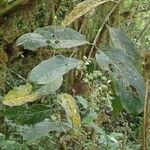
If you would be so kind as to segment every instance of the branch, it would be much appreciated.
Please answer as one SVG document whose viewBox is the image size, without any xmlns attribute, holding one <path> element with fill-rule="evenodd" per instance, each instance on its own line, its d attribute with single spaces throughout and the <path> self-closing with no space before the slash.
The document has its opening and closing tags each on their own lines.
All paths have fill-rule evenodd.
<svg viewBox="0 0 150 150">
<path fill-rule="evenodd" d="M 123 0 L 119 0 L 114 6 L 110 12 L 108 13 L 101 26 L 99 29 L 99 30 L 94 40 L 92 45 L 93 45 L 90 51 L 88 58 L 90 58 L 94 49 L 96 45 L 96 43 L 102 30 L 107 22 L 109 18 L 118 6 L 122 1 Z"/>
<path fill-rule="evenodd" d="M 145 99 L 144 102 L 144 115 L 143 119 L 144 117 L 143 121 L 144 119 L 143 124 L 143 133 L 142 142 L 142 146 L 143 150 L 147 150 L 148 148 L 148 143 L 149 129 L 150 126 L 149 121 L 150 105 L 149 90 L 150 80 L 147 80 L 146 85 Z"/>
<path fill-rule="evenodd" d="M 15 1 L 11 4 L 9 5 L 5 8 L 1 10 L 0 11 L 0 17 L 4 17 L 6 15 L 10 13 L 15 9 L 18 7 L 22 6 L 28 3 L 30 1 L 28 0 L 17 0 Z"/>
</svg>

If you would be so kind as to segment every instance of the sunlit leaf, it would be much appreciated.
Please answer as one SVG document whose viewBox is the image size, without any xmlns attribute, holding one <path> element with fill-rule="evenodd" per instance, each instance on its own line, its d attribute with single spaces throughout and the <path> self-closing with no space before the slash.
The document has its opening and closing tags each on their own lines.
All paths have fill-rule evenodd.
<svg viewBox="0 0 150 150">
<path fill-rule="evenodd" d="M 113 43 L 114 47 L 118 49 L 123 50 L 132 61 L 137 63 L 137 61 L 139 57 L 137 50 L 134 43 L 131 41 L 125 33 L 115 28 L 109 27 L 109 31 L 110 37 Z"/>
<path fill-rule="evenodd" d="M 37 33 L 43 36 L 46 40 L 48 44 L 47 45 L 51 46 L 53 48 L 67 48 L 76 47 L 87 43 L 87 42 L 84 36 L 82 35 L 78 32 L 70 28 L 55 26 L 45 26 L 47 27 L 40 28 L 34 31 L 34 33 Z"/>
<path fill-rule="evenodd" d="M 32 93 L 32 88 L 33 88 L 31 84 L 29 83 L 28 83 L 24 85 L 20 85 L 19 87 L 13 87 L 15 88 L 11 90 L 4 96 L 3 100 L 3 104 L 10 106 L 18 106 L 22 105 L 27 102 L 32 100 L 37 97 L 35 96 L 37 95 L 30 95 L 31 91 Z"/>
<path fill-rule="evenodd" d="M 16 42 L 16 45 L 19 46 L 23 46 L 25 50 L 26 49 L 31 50 L 35 50 L 42 47 L 47 46 L 46 40 L 43 36 L 36 33 L 27 33 L 23 35 L 19 38 L 18 39 Z"/>
<path fill-rule="evenodd" d="M 86 0 L 82 2 L 77 4 L 77 6 L 69 13 L 70 14 L 66 16 L 62 23 L 62 26 L 67 26 L 73 22 L 77 19 L 85 14 L 90 11 L 90 10 L 95 8 L 96 7 L 109 1 L 112 1 L 110 0 Z"/>
<path fill-rule="evenodd" d="M 114 85 L 116 90 L 116 94 L 121 100 L 123 107 L 130 113 L 135 115 L 140 113 L 143 111 L 144 95 L 144 81 L 142 77 L 130 60 L 128 59 L 127 55 L 119 49 L 110 49 L 103 52 L 103 51 L 96 55 L 96 59 L 101 69 L 102 69 L 109 72 L 113 79 Z"/>
<path fill-rule="evenodd" d="M 29 81 L 33 82 L 37 84 L 45 84 L 50 83 L 60 78 L 66 73 L 70 70 L 76 67 L 77 66 L 79 61 L 77 59 L 73 58 L 65 58 L 65 57 L 61 55 L 58 55 L 43 61 L 38 65 L 34 68 L 32 70 L 29 75 Z"/>
<path fill-rule="evenodd" d="M 43 97 L 44 96 L 46 96 L 50 94 L 54 94 L 60 87 L 62 83 L 63 78 L 62 76 L 58 78 L 45 85 L 41 86 L 40 88 L 33 92 L 32 91 L 32 85 L 29 83 L 28 83 L 25 85 L 21 85 L 18 87 L 16 87 L 8 92 L 4 97 L 3 100 L 3 104 L 7 105 L 8 106 L 20 106 L 24 104 L 29 102 L 33 102 Z"/>
</svg>

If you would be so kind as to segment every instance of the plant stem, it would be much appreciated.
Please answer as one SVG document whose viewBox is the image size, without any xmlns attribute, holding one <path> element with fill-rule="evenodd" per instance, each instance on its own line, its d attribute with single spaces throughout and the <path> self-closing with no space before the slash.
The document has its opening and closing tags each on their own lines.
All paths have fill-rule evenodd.
<svg viewBox="0 0 150 150">
<path fill-rule="evenodd" d="M 150 84 L 150 80 L 147 80 L 146 83 L 146 90 L 145 94 L 144 107 L 144 114 L 143 129 L 143 133 L 142 140 L 143 138 L 142 143 L 142 150 L 148 150 L 148 143 L 149 129 L 150 125 L 149 121 L 150 117 L 149 119 L 150 115 L 149 117 L 150 113 L 150 94 L 149 92 L 150 88 L 149 90 Z"/>
<path fill-rule="evenodd" d="M 125 146 L 127 137 L 128 127 L 128 123 L 126 122 L 125 128 L 124 137 L 122 143 L 121 150 L 125 150 Z"/>
<path fill-rule="evenodd" d="M 123 0 L 119 0 L 114 6 L 110 12 L 108 13 L 101 26 L 99 29 L 99 30 L 93 42 L 93 45 L 90 51 L 88 58 L 90 58 L 94 49 L 96 45 L 96 43 L 100 35 L 102 30 L 107 22 L 109 18 L 118 6 L 121 2 Z"/>
</svg>

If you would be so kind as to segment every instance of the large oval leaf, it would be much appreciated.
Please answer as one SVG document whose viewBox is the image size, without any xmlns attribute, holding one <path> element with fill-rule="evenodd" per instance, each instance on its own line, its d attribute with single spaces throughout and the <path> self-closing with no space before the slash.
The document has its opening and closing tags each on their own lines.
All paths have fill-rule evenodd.
<svg viewBox="0 0 150 150">
<path fill-rule="evenodd" d="M 36 124 L 33 126 L 24 126 L 26 127 L 20 126 L 20 127 L 19 131 L 22 136 L 23 136 L 23 140 L 28 141 L 39 139 L 42 137 L 47 136 L 49 136 L 49 132 L 53 131 L 62 132 L 66 132 L 71 129 L 70 125 L 66 122 L 61 122 L 57 121 L 55 122 L 51 122 L 47 119 L 42 122 L 40 122 Z"/>
<path fill-rule="evenodd" d="M 40 139 L 40 138 L 45 136 L 49 136 L 49 132 L 54 131 L 61 132 L 65 132 L 71 129 L 70 123 L 69 125 L 67 122 L 54 121 L 56 122 L 50 122 L 50 120 L 48 119 L 43 120 L 45 121 L 39 122 L 37 123 L 32 126 L 25 125 L 23 126 L 16 124 L 11 122 L 11 121 L 7 119 L 5 120 L 6 124 L 10 127 L 11 130 L 13 128 L 14 129 L 13 132 L 15 129 L 15 132 L 23 136 L 23 140 L 28 141 L 37 140 L 35 139 Z"/>
<path fill-rule="evenodd" d="M 144 82 L 142 77 L 139 73 L 135 67 L 125 54 L 125 53 L 120 50 L 114 49 L 108 49 L 110 50 L 106 50 L 105 53 L 102 51 L 98 54 L 96 55 L 96 59 L 98 63 L 102 70 L 109 71 L 115 83 L 115 87 L 117 92 L 117 96 L 119 96 L 121 100 L 123 107 L 130 113 L 135 115 L 140 113 L 143 111 L 144 95 Z"/>
<path fill-rule="evenodd" d="M 43 36 L 47 41 L 48 45 L 52 47 L 53 48 L 67 48 L 76 47 L 87 43 L 87 42 L 84 36 L 82 35 L 78 32 L 70 28 L 63 27 L 51 26 L 45 26 L 47 27 L 40 28 L 34 31 L 34 33 L 37 33 Z"/>
<path fill-rule="evenodd" d="M 104 1 L 100 0 L 86 0 L 78 4 L 77 5 L 69 14 L 69 15 L 66 16 L 62 23 L 63 26 L 67 26 L 73 22 L 77 19 L 85 14 L 92 9 L 98 6 L 99 5 L 100 5 L 109 1 L 112 1 L 110 0 L 102 0 Z"/>
<path fill-rule="evenodd" d="M 136 48 L 135 45 L 128 37 L 125 33 L 115 28 L 109 27 L 109 31 L 110 37 L 112 41 L 115 48 L 119 49 L 124 51 L 127 55 L 133 62 L 137 62 L 137 60 L 139 56 Z"/>
<path fill-rule="evenodd" d="M 65 58 L 65 57 L 61 55 L 56 55 L 58 56 L 55 56 L 49 59 L 43 61 L 38 65 L 34 68 L 32 70 L 29 75 L 29 81 L 33 82 L 37 84 L 46 84 L 51 82 L 61 77 L 70 70 L 77 66 L 79 61 L 77 59 L 71 58 Z"/>
<path fill-rule="evenodd" d="M 47 44 L 46 40 L 43 36 L 36 33 L 27 33 L 23 35 L 19 38 L 18 39 L 16 42 L 16 45 L 19 46 L 20 46 L 20 45 L 24 47 L 24 49 L 33 50 L 35 50 L 42 47 L 47 46 Z"/>
</svg>

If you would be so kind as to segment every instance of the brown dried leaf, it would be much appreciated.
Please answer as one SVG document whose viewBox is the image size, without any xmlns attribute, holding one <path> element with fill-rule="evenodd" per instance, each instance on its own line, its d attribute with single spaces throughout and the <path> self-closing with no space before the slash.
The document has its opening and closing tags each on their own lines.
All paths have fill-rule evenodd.
<svg viewBox="0 0 150 150">
<path fill-rule="evenodd" d="M 66 16 L 62 23 L 62 26 L 67 26 L 73 22 L 77 19 L 85 14 L 92 9 L 98 6 L 107 2 L 111 1 L 113 0 L 88 0 L 84 1 L 76 5 L 76 7 L 69 13 L 70 14 Z"/>
</svg>

